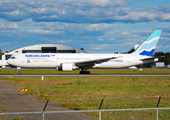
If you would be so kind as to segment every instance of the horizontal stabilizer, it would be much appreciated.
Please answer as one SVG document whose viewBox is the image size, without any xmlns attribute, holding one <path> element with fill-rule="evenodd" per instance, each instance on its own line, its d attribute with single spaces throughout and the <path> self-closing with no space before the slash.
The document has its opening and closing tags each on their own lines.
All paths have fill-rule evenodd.
<svg viewBox="0 0 170 120">
<path fill-rule="evenodd" d="M 150 58 L 139 59 L 140 61 L 144 61 L 153 60 L 153 62 L 157 62 L 158 60 L 158 58 L 152 57 Z"/>
</svg>

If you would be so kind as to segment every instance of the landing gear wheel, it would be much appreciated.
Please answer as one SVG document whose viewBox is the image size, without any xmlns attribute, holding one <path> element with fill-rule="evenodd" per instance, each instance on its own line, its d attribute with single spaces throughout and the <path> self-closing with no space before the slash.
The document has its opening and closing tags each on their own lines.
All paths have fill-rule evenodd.
<svg viewBox="0 0 170 120">
<path fill-rule="evenodd" d="M 19 70 L 18 72 L 19 76 L 21 73 Z"/>
<path fill-rule="evenodd" d="M 81 71 L 78 73 L 83 74 L 90 74 L 90 71 Z"/>
</svg>

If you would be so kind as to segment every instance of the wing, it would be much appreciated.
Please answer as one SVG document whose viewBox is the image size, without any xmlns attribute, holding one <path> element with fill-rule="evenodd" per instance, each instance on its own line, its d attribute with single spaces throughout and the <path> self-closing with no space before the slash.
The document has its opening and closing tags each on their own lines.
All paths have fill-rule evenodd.
<svg viewBox="0 0 170 120">
<path fill-rule="evenodd" d="M 99 64 L 100 63 L 109 61 L 110 59 L 114 59 L 118 57 L 109 57 L 107 58 L 98 59 L 90 60 L 86 61 L 76 62 L 74 64 L 81 69 L 86 70 L 93 67 L 95 64 Z"/>
</svg>

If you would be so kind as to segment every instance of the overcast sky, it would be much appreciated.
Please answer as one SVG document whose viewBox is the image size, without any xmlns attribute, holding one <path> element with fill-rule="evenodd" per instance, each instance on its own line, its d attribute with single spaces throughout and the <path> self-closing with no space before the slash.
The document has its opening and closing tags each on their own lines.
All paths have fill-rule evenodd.
<svg viewBox="0 0 170 120">
<path fill-rule="evenodd" d="M 74 47 L 79 48 L 83 48 L 89 52 L 104 52 L 127 51 L 131 49 L 136 44 L 141 44 L 154 30 L 159 29 L 163 30 L 159 41 L 157 46 L 156 51 L 170 52 L 170 0 L 102 0 L 47 0 L 49 1 L 42 0 L 30 1 L 22 0 L 7 1 L 1 0 L 0 3 L 0 48 L 3 52 L 27 46 L 38 44 L 60 44 Z"/>
</svg>

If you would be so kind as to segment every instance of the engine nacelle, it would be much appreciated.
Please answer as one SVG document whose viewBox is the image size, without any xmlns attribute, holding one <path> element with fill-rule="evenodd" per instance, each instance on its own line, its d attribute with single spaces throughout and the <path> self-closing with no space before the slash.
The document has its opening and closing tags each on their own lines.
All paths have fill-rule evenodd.
<svg viewBox="0 0 170 120">
<path fill-rule="evenodd" d="M 73 70 L 73 66 L 72 63 L 63 63 L 61 67 L 58 68 L 59 71 L 72 71 Z"/>
</svg>

